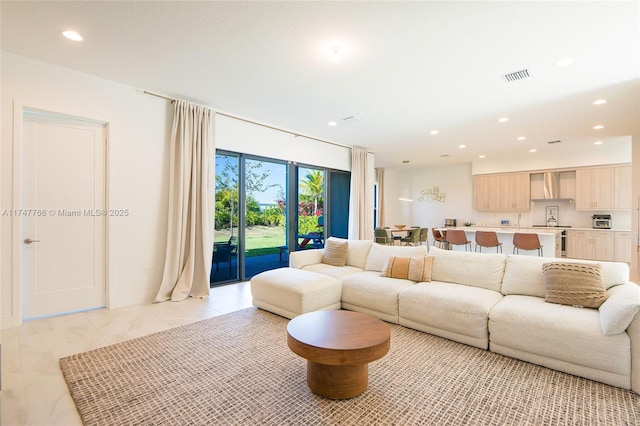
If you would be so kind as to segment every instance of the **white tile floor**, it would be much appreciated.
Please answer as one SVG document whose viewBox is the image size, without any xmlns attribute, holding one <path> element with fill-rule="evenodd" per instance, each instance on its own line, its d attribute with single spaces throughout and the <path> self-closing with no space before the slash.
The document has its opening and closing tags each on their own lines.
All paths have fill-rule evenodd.
<svg viewBox="0 0 640 426">
<path fill-rule="evenodd" d="M 2 331 L 2 390 L 0 394 L 0 425 L 5 426 L 29 425 L 34 426 L 73 426 L 82 424 L 59 368 L 58 361 L 61 357 L 105 346 L 170 328 L 239 310 L 251 306 L 251 298 L 249 282 L 213 288 L 208 299 L 189 299 L 182 302 L 169 302 L 120 308 L 110 310 L 102 309 L 81 313 L 26 322 L 22 326 Z"/>
</svg>

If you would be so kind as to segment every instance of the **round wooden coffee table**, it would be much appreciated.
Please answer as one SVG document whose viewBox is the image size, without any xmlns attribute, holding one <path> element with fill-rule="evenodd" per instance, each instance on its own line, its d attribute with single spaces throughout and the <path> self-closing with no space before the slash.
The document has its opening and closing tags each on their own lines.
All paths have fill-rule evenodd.
<svg viewBox="0 0 640 426">
<path fill-rule="evenodd" d="M 380 358 L 388 352 L 390 347 L 390 327 L 382 321 L 372 316 L 356 312 L 337 310 L 322 310 L 301 315 L 291 320 L 287 327 L 287 344 L 293 352 L 307 360 L 307 383 L 313 393 L 333 399 L 347 399 L 362 394 L 368 387 L 368 363 Z"/>
</svg>

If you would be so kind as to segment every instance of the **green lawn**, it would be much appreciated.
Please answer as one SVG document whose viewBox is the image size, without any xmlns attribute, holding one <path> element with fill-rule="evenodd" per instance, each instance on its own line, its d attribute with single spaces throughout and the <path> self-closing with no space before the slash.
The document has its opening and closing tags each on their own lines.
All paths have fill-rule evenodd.
<svg viewBox="0 0 640 426">
<path fill-rule="evenodd" d="M 285 227 L 254 226 L 246 229 L 246 251 L 248 256 L 253 256 L 266 254 L 279 253 L 278 247 L 286 245 L 285 231 Z M 216 230 L 214 234 L 214 242 L 226 242 L 230 237 L 230 232 L 227 228 L 226 230 Z M 235 228 L 234 235 L 238 236 L 237 228 Z"/>
</svg>

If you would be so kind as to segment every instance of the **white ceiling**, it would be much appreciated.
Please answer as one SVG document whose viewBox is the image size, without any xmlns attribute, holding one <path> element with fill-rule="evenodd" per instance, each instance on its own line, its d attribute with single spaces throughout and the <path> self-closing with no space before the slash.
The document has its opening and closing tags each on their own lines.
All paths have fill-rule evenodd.
<svg viewBox="0 0 640 426">
<path fill-rule="evenodd" d="M 208 105 L 216 110 L 340 144 L 366 147 L 376 153 L 376 167 L 420 167 L 475 162 L 482 153 L 491 158 L 547 154 L 569 155 L 574 150 L 592 149 L 596 139 L 606 142 L 598 149 L 611 149 L 632 134 L 640 134 L 640 8 L 638 2 L 194 2 L 1 2 L 2 49 L 151 91 Z M 529 67 L 532 78 L 506 84 L 501 75 Z M 61 37 L 60 32 L 71 27 L 83 35 L 84 41 L 76 44 Z M 328 47 L 340 42 L 343 47 L 340 62 L 330 60 Z M 573 65 L 561 68 L 553 64 L 564 56 L 573 58 Z M 595 107 L 592 102 L 603 97 L 608 103 Z M 347 116 L 356 116 L 357 122 L 343 122 Z M 595 124 L 605 124 L 604 130 L 592 130 Z M 497 123 L 501 116 L 510 117 L 507 123 Z M 331 119 L 339 123 L 334 128 L 326 125 Z M 546 142 L 559 139 L 563 143 L 551 145 Z"/>
</svg>

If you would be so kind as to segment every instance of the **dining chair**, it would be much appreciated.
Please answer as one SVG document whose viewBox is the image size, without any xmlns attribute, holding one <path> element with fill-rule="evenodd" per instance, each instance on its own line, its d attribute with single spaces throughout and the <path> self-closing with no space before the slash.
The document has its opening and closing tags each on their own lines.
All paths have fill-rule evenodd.
<svg viewBox="0 0 640 426">
<path fill-rule="evenodd" d="M 513 252 L 518 255 L 520 249 L 525 250 L 538 250 L 538 256 L 543 256 L 543 247 L 540 242 L 538 235 L 534 233 L 514 233 L 513 239 L 513 243 L 514 247 Z"/>
<path fill-rule="evenodd" d="M 421 228 L 420 231 L 420 244 L 426 243 L 427 248 L 429 246 L 429 242 L 428 235 L 429 228 Z"/>
<path fill-rule="evenodd" d="M 492 231 L 476 231 L 475 238 L 476 247 L 475 245 L 475 251 L 477 251 L 479 246 L 482 253 L 482 247 L 489 248 L 496 247 L 496 253 L 502 253 L 502 243 L 498 239 L 496 232 Z"/>
<path fill-rule="evenodd" d="M 432 232 L 434 239 L 434 245 L 435 247 L 437 243 L 437 247 L 444 249 L 448 249 L 448 244 L 445 237 L 441 232 L 441 231 L 435 228 L 432 228 Z"/>
<path fill-rule="evenodd" d="M 471 241 L 467 239 L 465 231 L 461 230 L 450 230 L 447 230 L 446 237 L 449 246 L 453 245 L 454 246 L 461 245 L 465 245 L 465 251 L 470 251 L 471 247 Z"/>
<path fill-rule="evenodd" d="M 374 233 L 374 241 L 379 244 L 388 245 L 393 245 L 394 241 L 392 237 L 391 237 L 386 229 L 378 227 L 379 228 L 375 228 Z"/>
<path fill-rule="evenodd" d="M 405 244 L 403 245 L 419 245 L 420 241 L 420 237 L 421 229 L 419 228 L 412 228 L 408 235 L 405 237 L 401 238 L 400 242 Z"/>
</svg>

